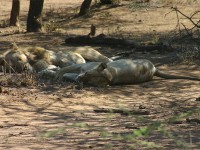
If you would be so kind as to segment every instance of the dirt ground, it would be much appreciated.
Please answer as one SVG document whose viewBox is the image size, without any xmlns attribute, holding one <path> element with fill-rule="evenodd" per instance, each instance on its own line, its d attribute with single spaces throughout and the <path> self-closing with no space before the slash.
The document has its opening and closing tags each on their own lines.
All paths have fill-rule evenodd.
<svg viewBox="0 0 200 150">
<path fill-rule="evenodd" d="M 138 150 L 151 149 L 200 149 L 200 141 L 199 112 L 194 113 L 194 110 L 198 109 L 200 105 L 200 81 L 178 80 L 167 80 L 155 77 L 152 81 L 135 85 L 124 85 L 101 88 L 85 86 L 81 89 L 76 85 L 72 83 L 55 84 L 45 83 L 40 83 L 36 86 L 21 87 L 13 86 L 7 86 L 1 83 L 0 92 L 0 149 L 5 150 L 33 150 L 44 149 L 48 150 L 85 149 L 134 149 Z M 142 43 L 155 42 L 159 39 L 165 37 L 170 40 L 169 33 L 173 33 L 176 26 L 177 21 L 175 13 L 171 13 L 166 15 L 170 10 L 171 5 L 162 6 L 152 5 L 152 7 L 138 8 L 131 9 L 126 5 L 114 8 L 107 7 L 95 8 L 89 16 L 78 18 L 73 18 L 82 0 L 67 1 L 57 0 L 45 0 L 44 9 L 44 24 L 50 24 L 49 29 L 53 32 L 35 33 L 25 33 L 26 18 L 28 9 L 28 1 L 21 0 L 21 28 L 11 27 L 0 28 L 0 52 L 2 53 L 9 48 L 9 44 L 14 41 L 20 46 L 31 46 L 35 45 L 44 47 L 54 51 L 71 49 L 76 46 L 70 45 L 64 45 L 64 40 L 66 36 L 75 35 L 85 35 L 89 33 L 90 25 L 94 23 L 97 27 L 97 34 L 102 33 L 113 36 L 130 38 Z M 149 59 L 161 70 L 168 73 L 191 76 L 200 78 L 200 66 L 193 64 L 188 65 L 181 63 L 177 63 L 177 51 L 169 52 L 137 52 L 130 56 L 132 58 L 145 58 Z M 134 137 L 133 132 L 139 129 L 158 122 L 163 122 L 159 129 L 154 131 L 147 136 Z M 109 57 L 130 48 L 124 48 L 119 45 L 110 47 L 106 46 L 92 46 Z M 8 21 L 11 5 L 11 0 L 1 2 L 0 9 L 0 22 Z M 199 8 L 199 4 L 177 4 L 181 10 L 190 14 Z M 173 122 L 169 123 L 169 119 L 182 114 L 182 116 Z M 112 113 L 104 111 L 108 109 L 120 110 Z M 182 16 L 181 21 L 188 25 L 191 25 Z M 126 113 L 127 111 L 136 113 Z M 2 74 L 1 79 L 5 78 Z M 55 20 L 56 23 L 50 21 Z"/>
</svg>

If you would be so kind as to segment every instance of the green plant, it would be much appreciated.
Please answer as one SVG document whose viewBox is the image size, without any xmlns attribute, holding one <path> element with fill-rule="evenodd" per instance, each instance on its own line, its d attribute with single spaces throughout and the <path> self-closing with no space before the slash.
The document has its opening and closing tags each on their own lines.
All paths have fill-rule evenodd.
<svg viewBox="0 0 200 150">
<path fill-rule="evenodd" d="M 52 32 L 57 31 L 60 27 L 60 26 L 56 21 L 52 19 L 53 20 L 49 20 L 48 23 L 47 22 L 44 26 L 45 31 L 48 32 Z"/>
<path fill-rule="evenodd" d="M 198 46 L 184 46 L 186 47 L 182 47 L 180 51 L 177 56 L 178 56 L 180 60 L 184 63 L 193 63 L 197 62 L 197 64 L 200 58 L 200 47 Z"/>
<path fill-rule="evenodd" d="M 149 3 L 147 3 L 143 2 L 139 3 L 136 1 L 130 1 L 128 5 L 129 8 L 133 11 L 141 10 L 142 9 L 146 9 L 150 6 Z"/>
<path fill-rule="evenodd" d="M 44 138 L 48 138 L 64 132 L 68 128 L 72 128 L 76 127 L 85 129 L 86 130 L 95 130 L 100 133 L 99 134 L 101 138 L 125 141 L 131 143 L 133 144 L 129 144 L 129 147 L 134 149 L 135 145 L 144 146 L 152 149 L 162 149 L 162 146 L 157 143 L 151 142 L 144 139 L 147 138 L 152 134 L 156 132 L 158 132 L 164 137 L 173 140 L 178 148 L 184 149 L 188 149 L 188 145 L 190 144 L 176 136 L 173 133 L 173 132 L 168 129 L 168 126 L 178 121 L 196 114 L 200 114 L 200 110 L 199 108 L 197 109 L 193 109 L 184 113 L 179 114 L 181 115 L 176 115 L 172 117 L 165 121 L 156 121 L 146 126 L 136 129 L 131 132 L 127 133 L 113 133 L 102 127 L 98 127 L 98 129 L 97 130 L 95 126 L 92 126 L 82 122 L 76 123 L 66 127 L 53 130 L 49 131 L 45 131 L 42 135 Z M 109 147 L 110 148 L 114 145 L 110 144 L 109 145 L 105 145 L 105 147 Z"/>
<path fill-rule="evenodd" d="M 11 86 L 19 86 L 17 87 L 24 86 L 30 86 L 37 85 L 37 77 L 36 73 L 28 71 L 26 67 L 24 69 L 21 73 L 17 73 L 14 68 L 11 67 L 12 66 L 7 66 L 10 68 L 8 68 L 6 69 L 3 65 L 4 78 L 6 79 L 0 81 L 5 83 L 4 84 Z M 9 69 L 9 73 L 7 73 L 8 69 Z"/>
<path fill-rule="evenodd" d="M 9 26 L 9 20 L 0 20 L 0 28 L 4 28 Z"/>
</svg>

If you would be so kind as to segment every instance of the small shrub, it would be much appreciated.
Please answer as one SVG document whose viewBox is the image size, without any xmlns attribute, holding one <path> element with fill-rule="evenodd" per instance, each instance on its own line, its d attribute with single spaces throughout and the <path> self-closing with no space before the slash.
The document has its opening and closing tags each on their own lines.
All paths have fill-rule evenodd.
<svg viewBox="0 0 200 150">
<path fill-rule="evenodd" d="M 46 24 L 45 23 L 44 28 L 46 32 L 52 32 L 57 31 L 60 27 L 56 21 L 55 20 L 51 20 Z"/>
<path fill-rule="evenodd" d="M 187 47 L 183 47 L 178 54 L 179 59 L 183 62 L 186 63 L 190 63 L 188 64 L 193 63 L 200 63 L 198 62 L 200 59 L 200 48 L 199 46 L 195 46 L 191 47 L 192 46 L 185 46 Z"/>
<path fill-rule="evenodd" d="M 9 26 L 9 20 L 0 20 L 0 28 L 10 27 Z"/>
<path fill-rule="evenodd" d="M 136 1 L 133 1 L 129 2 L 129 8 L 133 10 L 134 11 L 148 8 L 149 7 L 149 3 L 143 2 L 139 2 L 139 3 Z"/>
<path fill-rule="evenodd" d="M 30 73 L 26 71 L 21 72 L 23 73 L 15 73 L 17 72 L 11 73 L 3 73 L 5 74 L 0 76 L 2 76 L 0 82 L 1 85 L 15 86 L 19 87 L 23 86 L 24 87 L 30 86 L 34 86 L 38 84 L 38 78 L 36 74 L 37 73 Z"/>
</svg>

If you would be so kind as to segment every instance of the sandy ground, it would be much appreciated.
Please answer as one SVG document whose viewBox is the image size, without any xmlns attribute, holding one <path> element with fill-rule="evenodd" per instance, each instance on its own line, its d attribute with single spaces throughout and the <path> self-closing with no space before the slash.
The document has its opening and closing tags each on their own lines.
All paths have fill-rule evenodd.
<svg viewBox="0 0 200 150">
<path fill-rule="evenodd" d="M 200 149 L 200 143 L 199 112 L 185 117 L 180 118 L 174 123 L 165 123 L 171 118 L 178 115 L 192 111 L 199 108 L 200 86 L 199 81 L 179 80 L 166 80 L 155 77 L 152 81 L 136 85 L 127 85 L 102 88 L 84 86 L 81 90 L 76 85 L 71 83 L 55 84 L 41 83 L 36 86 L 21 87 L 13 86 L 7 86 L 1 83 L 0 94 L 0 149 L 5 150 L 33 150 L 44 149 L 48 150 L 85 149 L 135 149 L 139 150 L 148 149 L 153 149 L 157 146 L 161 149 Z M 104 7 L 99 10 L 95 9 L 90 16 L 79 18 L 72 18 L 81 2 L 81 0 L 68 1 L 54 0 L 45 0 L 44 11 L 46 18 L 45 23 L 49 23 L 47 19 L 57 18 L 59 30 L 49 33 L 25 33 L 25 21 L 28 8 L 28 1 L 22 0 L 21 11 L 21 23 L 22 25 L 20 33 L 16 33 L 17 28 L 13 27 L 0 28 L 0 49 L 1 53 L 9 47 L 10 42 L 14 41 L 21 46 L 38 45 L 55 51 L 73 48 L 74 46 L 67 46 L 63 45 L 66 35 L 84 35 L 89 33 L 89 28 L 92 23 L 97 24 L 97 34 L 101 33 L 132 38 L 141 42 L 153 42 L 159 37 L 164 36 L 173 31 L 176 25 L 176 19 L 175 14 L 170 14 L 165 17 L 165 14 L 170 11 L 170 6 L 158 8 L 152 7 L 147 9 L 131 10 L 126 6 L 107 9 Z M 130 58 L 146 58 L 152 60 L 155 64 L 160 69 L 168 73 L 198 77 L 200 72 L 198 65 L 187 65 L 174 63 L 177 59 L 173 52 L 157 53 L 141 53 L 137 52 Z M 157 122 L 163 122 L 163 126 L 165 134 L 158 131 L 154 131 L 148 136 L 143 136 L 139 138 L 133 138 L 133 131 Z M 98 50 L 107 56 L 111 56 L 121 51 L 130 49 L 118 47 L 93 46 Z M 9 19 L 9 13 L 11 5 L 11 0 L 5 2 L 1 2 L 0 9 L 0 21 Z M 94 111 L 102 108 L 141 112 L 139 114 L 107 113 Z M 198 9 L 199 5 L 181 5 L 180 8 L 189 14 Z M 182 22 L 187 22 L 183 17 Z M 48 13 L 52 14 L 49 18 Z M 5 78 L 2 74 L 1 79 Z"/>
</svg>

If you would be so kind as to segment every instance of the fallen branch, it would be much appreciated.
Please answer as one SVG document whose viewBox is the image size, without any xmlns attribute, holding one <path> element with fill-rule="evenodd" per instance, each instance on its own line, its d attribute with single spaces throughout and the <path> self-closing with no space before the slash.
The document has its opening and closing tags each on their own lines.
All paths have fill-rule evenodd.
<svg viewBox="0 0 200 150">
<path fill-rule="evenodd" d="M 106 35 L 102 34 L 99 35 L 94 37 L 88 36 L 80 36 L 68 37 L 65 39 L 65 43 L 68 44 L 85 45 L 102 45 L 117 46 L 121 46 L 130 48 L 134 48 L 135 51 L 151 51 L 158 50 L 162 51 L 165 50 L 169 50 L 173 49 L 168 45 L 165 45 L 161 43 L 157 44 L 141 45 L 133 40 L 122 39 L 111 37 L 107 37 Z M 129 51 L 128 53 L 133 53 Z"/>
<path fill-rule="evenodd" d="M 99 113 L 119 113 L 119 114 L 128 116 L 129 115 L 148 115 L 151 113 L 149 111 L 145 110 L 129 110 L 115 109 L 110 109 L 102 108 L 100 109 L 95 109 L 94 112 Z"/>
<path fill-rule="evenodd" d="M 107 35 L 101 34 L 100 35 L 93 37 L 86 35 L 88 36 L 81 36 L 69 37 L 65 39 L 65 43 L 68 44 L 80 44 L 84 45 L 91 44 L 100 45 L 98 44 L 105 45 L 119 45 L 128 46 L 137 47 L 138 45 L 135 41 L 131 40 L 120 39 L 116 38 L 109 37 L 105 36 Z"/>
<path fill-rule="evenodd" d="M 186 118 L 186 122 L 191 123 L 195 123 L 200 124 L 200 119 L 194 118 Z"/>
</svg>

